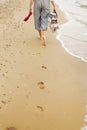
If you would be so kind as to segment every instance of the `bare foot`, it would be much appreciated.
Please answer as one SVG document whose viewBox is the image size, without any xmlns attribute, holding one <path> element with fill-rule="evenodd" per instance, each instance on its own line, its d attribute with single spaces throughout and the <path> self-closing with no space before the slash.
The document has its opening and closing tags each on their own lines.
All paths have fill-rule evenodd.
<svg viewBox="0 0 87 130">
<path fill-rule="evenodd" d="M 44 35 L 41 39 L 42 41 L 42 45 L 45 46 L 46 46 L 46 39 Z"/>
<path fill-rule="evenodd" d="M 46 46 L 46 43 L 42 43 L 42 46 Z"/>
</svg>

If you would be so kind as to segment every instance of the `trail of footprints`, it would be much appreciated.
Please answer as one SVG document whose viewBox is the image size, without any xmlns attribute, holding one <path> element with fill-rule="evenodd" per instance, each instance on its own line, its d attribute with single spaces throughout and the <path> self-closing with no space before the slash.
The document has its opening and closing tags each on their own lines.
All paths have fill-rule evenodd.
<svg viewBox="0 0 87 130">
<path fill-rule="evenodd" d="M 39 89 L 44 90 L 46 88 L 45 83 L 43 81 L 39 81 L 37 84 L 38 85 Z M 44 109 L 43 106 L 40 105 L 36 105 L 36 107 L 40 112 L 44 112 Z M 8 127 L 8 128 L 6 128 L 6 130 L 18 130 L 16 127 Z M 10 102 L 10 100 L 7 101 L 7 102 L 5 100 L 1 100 L 1 102 L 3 105 L 6 105 L 7 104 L 7 102 Z M 42 69 L 47 69 L 47 67 L 46 66 L 41 66 Z M 18 84 L 16 88 L 19 89 L 20 87 Z M 6 95 L 5 93 L 2 94 L 2 96 L 4 96 L 5 97 Z M 2 106 L 0 106 L 0 109 L 2 109 Z M 6 71 L 6 73 L 9 73 Z M 6 76 L 3 74 L 3 76 Z M 1 86 L 4 87 L 4 85 Z M 1 65 L 3 66 L 2 64 L 0 64 Z M 5 65 L 4 65 L 5 66 Z M 30 93 L 29 93 L 30 94 Z M 27 98 L 27 97 L 26 98 Z"/>
</svg>

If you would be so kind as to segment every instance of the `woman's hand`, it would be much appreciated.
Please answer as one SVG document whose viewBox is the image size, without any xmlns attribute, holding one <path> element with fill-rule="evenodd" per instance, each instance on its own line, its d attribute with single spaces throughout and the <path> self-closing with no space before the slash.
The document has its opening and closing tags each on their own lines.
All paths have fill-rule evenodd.
<svg viewBox="0 0 87 130">
<path fill-rule="evenodd" d="M 55 4 L 54 0 L 51 0 L 51 3 L 53 7 L 53 10 L 55 10 Z"/>
</svg>

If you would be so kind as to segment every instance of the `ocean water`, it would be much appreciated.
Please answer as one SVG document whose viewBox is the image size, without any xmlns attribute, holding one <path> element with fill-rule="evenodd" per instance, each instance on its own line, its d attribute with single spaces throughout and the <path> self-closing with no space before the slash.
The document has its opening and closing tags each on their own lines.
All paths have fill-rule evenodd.
<svg viewBox="0 0 87 130">
<path fill-rule="evenodd" d="M 57 39 L 61 41 L 62 45 L 68 53 L 79 58 L 85 62 L 87 62 L 87 0 L 56 0 L 56 2 L 60 8 L 66 15 L 66 17 L 68 20 L 66 23 L 59 26 L 61 28 L 58 31 Z"/>
</svg>

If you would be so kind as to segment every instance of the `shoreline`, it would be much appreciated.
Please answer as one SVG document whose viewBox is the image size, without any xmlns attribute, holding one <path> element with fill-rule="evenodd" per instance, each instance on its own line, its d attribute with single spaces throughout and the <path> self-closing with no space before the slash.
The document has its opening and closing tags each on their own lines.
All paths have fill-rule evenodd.
<svg viewBox="0 0 87 130">
<path fill-rule="evenodd" d="M 87 63 L 87 60 L 80 56 L 75 54 L 72 52 L 66 47 L 65 46 L 64 41 L 60 38 L 61 36 L 61 34 L 57 34 L 56 39 L 60 41 L 61 45 L 65 50 L 66 52 L 72 56 L 73 56 L 81 60 L 86 63 Z M 59 22 L 60 26 L 64 25 L 70 22 L 71 20 L 72 22 L 72 19 L 69 14 L 66 13 L 68 12 L 64 12 L 64 11 L 56 2 L 57 7 L 58 5 L 59 11 L 60 11 L 62 16 L 64 19 L 63 21 L 62 19 L 62 24 L 60 20 Z M 73 20 L 74 20 L 74 19 L 73 18 Z"/>
<path fill-rule="evenodd" d="M 68 48 L 64 46 L 64 43 L 60 38 L 61 35 L 57 36 L 56 39 L 58 39 L 60 41 L 61 45 L 61 48 L 62 46 L 69 55 L 70 53 L 70 55 L 75 57 L 86 63 L 87 63 L 87 59 L 86 61 L 84 58 L 74 54 L 70 51 L 68 50 L 70 49 L 66 49 Z"/>
</svg>

